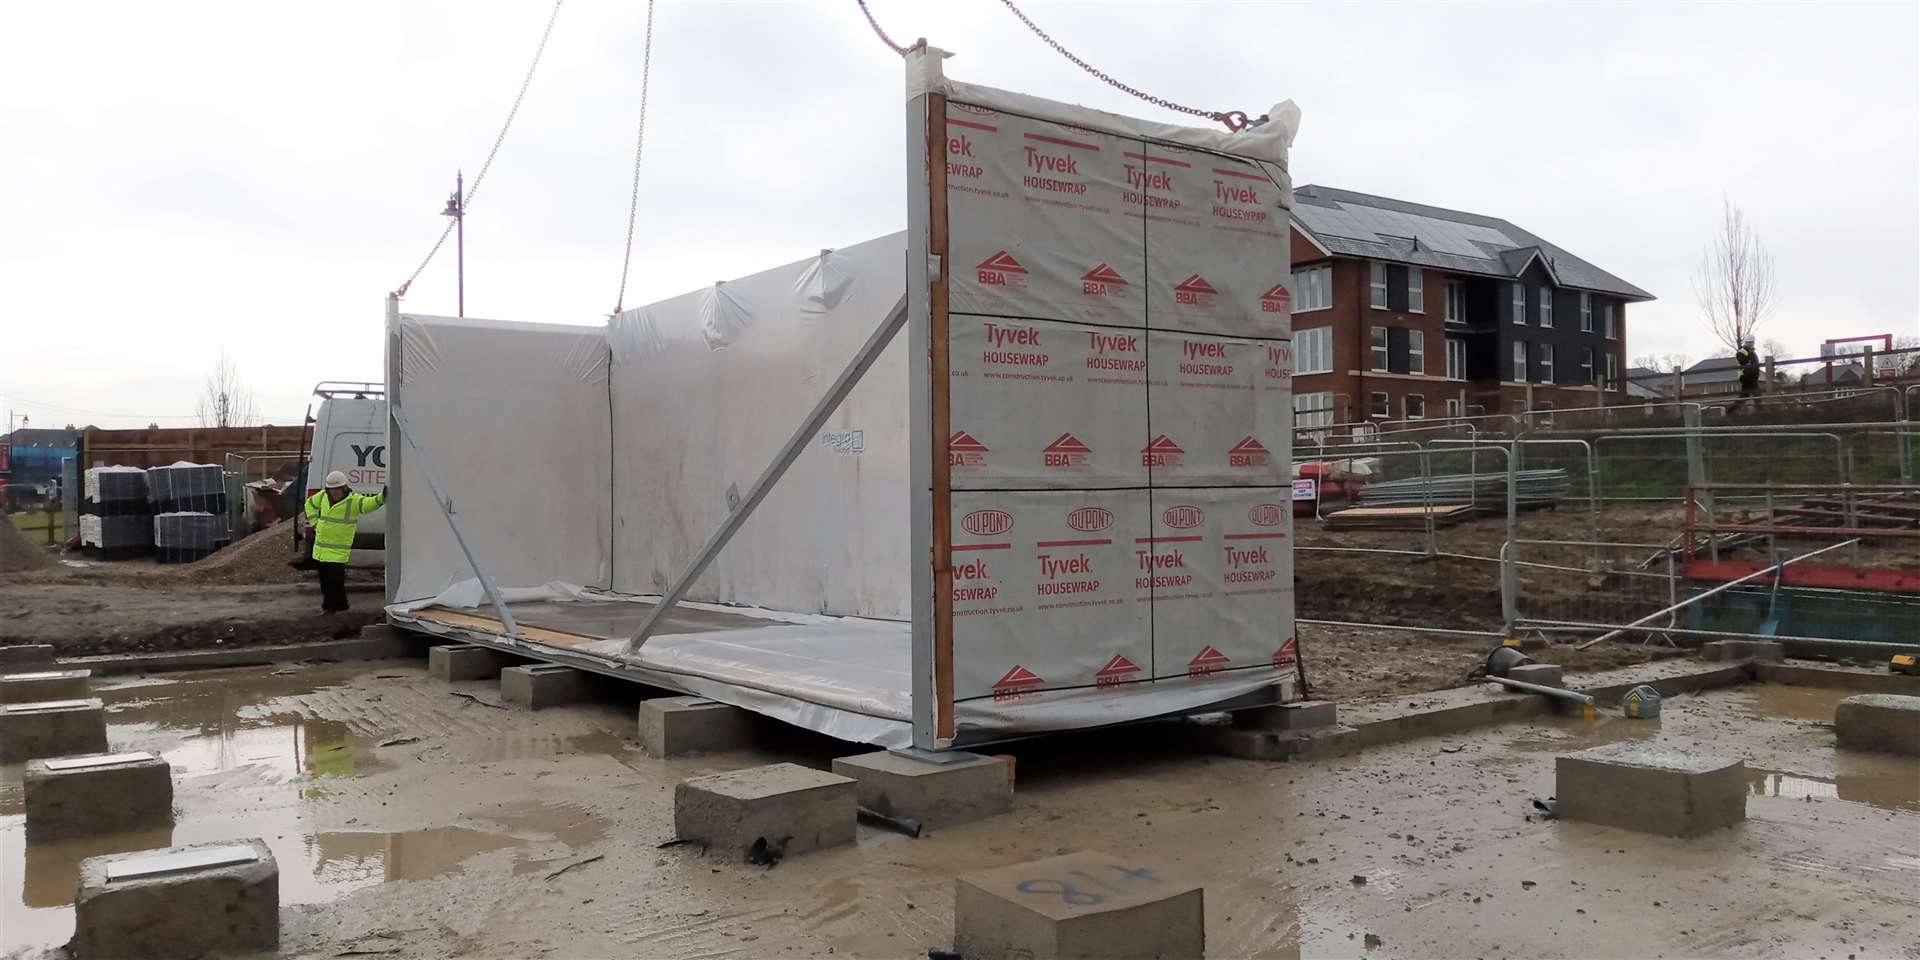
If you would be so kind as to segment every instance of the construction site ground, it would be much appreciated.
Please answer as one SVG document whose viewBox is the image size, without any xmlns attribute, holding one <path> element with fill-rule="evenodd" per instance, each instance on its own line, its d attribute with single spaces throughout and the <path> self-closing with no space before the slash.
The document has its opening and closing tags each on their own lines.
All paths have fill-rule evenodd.
<svg viewBox="0 0 1920 960">
<path fill-rule="evenodd" d="M 1174 726 L 1149 726 L 1012 745 L 1018 779 L 1013 813 L 912 838 L 862 827 L 856 845 L 793 857 L 772 869 L 711 861 L 672 840 L 672 787 L 686 777 L 783 760 L 818 766 L 859 748 L 770 726 L 757 749 L 662 761 L 636 750 L 632 700 L 506 714 L 490 681 L 448 685 L 428 680 L 422 660 L 245 668 L 100 681 L 114 749 L 158 749 L 175 767 L 178 819 L 171 831 L 50 843 L 24 843 L 18 767 L 0 768 L 0 956 L 57 956 L 72 927 L 71 901 L 79 859 L 115 850 L 246 837 L 264 837 L 279 861 L 284 957 L 922 956 L 951 942 L 954 876 L 1085 848 L 1126 856 L 1203 882 L 1210 956 L 1920 957 L 1920 763 L 1835 750 L 1830 718 L 1844 691 L 1753 684 L 1669 698 L 1658 721 L 1555 716 L 1389 745 L 1332 761 L 1273 763 L 1198 756 Z M 1743 758 L 1750 768 L 1746 823 L 1691 841 L 1539 818 L 1531 801 L 1554 793 L 1554 756 L 1613 740 L 1656 741 L 1681 752 Z"/>
</svg>

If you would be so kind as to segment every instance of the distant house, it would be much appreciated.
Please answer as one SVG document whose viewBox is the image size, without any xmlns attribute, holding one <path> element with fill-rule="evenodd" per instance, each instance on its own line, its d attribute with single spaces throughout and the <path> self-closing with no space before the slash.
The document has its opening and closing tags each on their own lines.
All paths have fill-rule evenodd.
<svg viewBox="0 0 1920 960">
<path fill-rule="evenodd" d="M 1699 361 L 1688 367 L 1682 373 L 1682 395 L 1687 397 L 1702 396 L 1715 396 L 1739 393 L 1739 367 L 1732 355 L 1721 357 L 1712 357 Z"/>
<path fill-rule="evenodd" d="M 1629 367 L 1626 372 L 1626 393 L 1629 398 L 1642 400 L 1663 398 L 1672 394 L 1671 373 L 1645 367 Z"/>
</svg>

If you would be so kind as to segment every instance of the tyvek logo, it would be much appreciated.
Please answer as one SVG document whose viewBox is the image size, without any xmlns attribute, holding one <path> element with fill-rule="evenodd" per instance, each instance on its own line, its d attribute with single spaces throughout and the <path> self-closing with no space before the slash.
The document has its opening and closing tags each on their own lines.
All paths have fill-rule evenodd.
<svg viewBox="0 0 1920 960">
<path fill-rule="evenodd" d="M 949 457 L 950 467 L 976 467 L 982 465 L 988 449 L 985 445 L 964 431 L 956 431 L 949 439 Z"/>
<path fill-rule="evenodd" d="M 1206 645 L 1188 664 L 1188 676 L 1202 677 L 1219 672 L 1225 668 L 1229 662 L 1229 658 L 1210 645 Z"/>
<path fill-rule="evenodd" d="M 1179 465 L 1184 451 L 1176 442 L 1163 433 L 1153 439 L 1142 451 L 1142 462 L 1145 467 L 1169 467 Z"/>
<path fill-rule="evenodd" d="M 1237 468 L 1248 468 L 1266 466 L 1271 462 L 1270 452 L 1253 437 L 1247 436 L 1233 446 L 1228 452 L 1229 466 Z"/>
<path fill-rule="evenodd" d="M 970 512 L 963 517 L 961 526 L 967 533 L 979 536 L 993 536 L 1003 534 L 1012 529 L 1013 517 L 1005 511 L 994 509 L 982 509 Z"/>
<path fill-rule="evenodd" d="M 1291 294 L 1282 283 L 1277 283 L 1260 297 L 1260 305 L 1262 312 L 1271 313 L 1288 313 L 1291 305 Z"/>
<path fill-rule="evenodd" d="M 1248 521 L 1256 525 L 1269 527 L 1282 525 L 1285 519 L 1286 509 L 1282 505 L 1275 503 L 1260 503 L 1250 508 L 1247 515 Z"/>
<path fill-rule="evenodd" d="M 1299 661 L 1298 653 L 1297 638 L 1290 637 L 1277 650 L 1271 659 L 1272 665 L 1276 668 L 1292 667 Z"/>
<path fill-rule="evenodd" d="M 1087 466 L 1091 451 L 1088 446 L 1070 433 L 1064 433 L 1043 450 L 1043 462 L 1046 467 L 1061 469 L 1083 469 Z"/>
<path fill-rule="evenodd" d="M 1096 687 L 1111 687 L 1133 680 L 1140 671 L 1139 667 L 1123 655 L 1115 655 L 1096 674 Z"/>
<path fill-rule="evenodd" d="M 977 267 L 977 279 L 980 284 L 1013 288 L 1025 287 L 1027 269 L 1003 249 L 984 261 Z"/>
<path fill-rule="evenodd" d="M 1121 297 L 1125 296 L 1127 280 L 1106 263 L 1101 263 L 1083 276 L 1083 294 L 1089 296 Z"/>
<path fill-rule="evenodd" d="M 1016 664 L 998 681 L 993 686 L 993 700 L 998 701 L 1007 701 L 1032 693 L 1034 688 L 1044 683 L 1043 679 L 1022 666 Z"/>
<path fill-rule="evenodd" d="M 1197 528 L 1204 520 L 1204 512 L 1197 506 L 1186 504 L 1175 504 L 1163 511 L 1161 518 L 1162 523 L 1169 528 L 1182 530 Z"/>
<path fill-rule="evenodd" d="M 1067 525 L 1078 532 L 1098 532 L 1106 530 L 1112 526 L 1114 517 L 1112 511 L 1102 507 L 1092 506 L 1083 506 L 1070 512 L 1067 517 Z"/>
<path fill-rule="evenodd" d="M 1218 291 L 1201 275 L 1194 273 L 1174 287 L 1174 298 L 1176 303 L 1189 305 L 1208 306 L 1214 304 Z"/>
</svg>

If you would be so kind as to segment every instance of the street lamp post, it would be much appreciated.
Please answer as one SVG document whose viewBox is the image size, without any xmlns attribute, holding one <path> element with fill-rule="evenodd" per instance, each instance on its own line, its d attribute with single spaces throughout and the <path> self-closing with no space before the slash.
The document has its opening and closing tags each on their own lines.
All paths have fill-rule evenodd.
<svg viewBox="0 0 1920 960">
<path fill-rule="evenodd" d="M 464 319 L 464 239 L 463 172 L 456 171 L 456 189 L 449 198 L 441 215 L 453 217 L 456 229 L 457 280 L 458 290 L 458 316 Z"/>
</svg>

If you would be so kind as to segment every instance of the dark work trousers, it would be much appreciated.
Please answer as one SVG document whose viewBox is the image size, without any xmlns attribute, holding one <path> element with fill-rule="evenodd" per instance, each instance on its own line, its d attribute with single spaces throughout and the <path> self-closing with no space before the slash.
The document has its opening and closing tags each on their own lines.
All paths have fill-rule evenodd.
<svg viewBox="0 0 1920 960">
<path fill-rule="evenodd" d="M 323 612 L 346 611 L 349 606 L 345 583 L 346 573 L 346 565 L 342 563 L 315 561 L 323 597 Z"/>
</svg>

